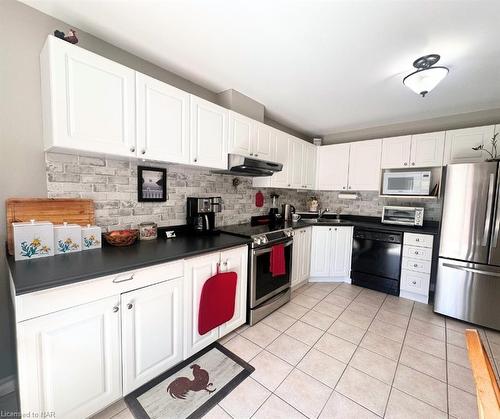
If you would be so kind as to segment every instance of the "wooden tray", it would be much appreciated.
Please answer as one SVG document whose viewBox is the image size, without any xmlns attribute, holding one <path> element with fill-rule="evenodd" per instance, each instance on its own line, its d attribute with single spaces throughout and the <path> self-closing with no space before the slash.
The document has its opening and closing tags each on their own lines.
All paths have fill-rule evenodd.
<svg viewBox="0 0 500 419">
<path fill-rule="evenodd" d="M 6 201 L 7 230 L 8 250 L 10 255 L 14 255 L 13 231 L 12 222 L 27 222 L 33 219 L 37 221 L 49 221 L 55 224 L 61 224 L 64 222 L 71 224 L 78 224 L 84 226 L 88 224 L 95 225 L 94 201 L 89 199 L 83 199 L 29 198 L 23 199 L 11 198 Z"/>
</svg>

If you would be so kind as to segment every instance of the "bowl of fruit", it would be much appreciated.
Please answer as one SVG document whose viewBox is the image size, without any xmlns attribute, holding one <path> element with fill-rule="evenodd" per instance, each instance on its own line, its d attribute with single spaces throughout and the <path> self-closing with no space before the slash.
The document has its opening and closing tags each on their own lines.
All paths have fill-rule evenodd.
<svg viewBox="0 0 500 419">
<path fill-rule="evenodd" d="M 116 230 L 105 233 L 103 235 L 107 243 L 113 246 L 117 246 L 122 247 L 131 245 L 137 240 L 139 232 L 137 229 L 130 229 L 126 230 Z"/>
</svg>

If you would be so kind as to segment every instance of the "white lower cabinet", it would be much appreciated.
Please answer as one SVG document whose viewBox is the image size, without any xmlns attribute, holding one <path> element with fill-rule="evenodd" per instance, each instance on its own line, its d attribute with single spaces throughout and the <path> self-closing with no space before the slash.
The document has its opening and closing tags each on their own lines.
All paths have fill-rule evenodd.
<svg viewBox="0 0 500 419">
<path fill-rule="evenodd" d="M 293 287 L 308 279 L 310 272 L 311 244 L 311 227 L 304 228 L 294 230 L 293 243 L 292 268 L 292 276 L 291 285 Z"/>
<path fill-rule="evenodd" d="M 122 396 L 120 324 L 120 296 L 115 296 L 22 322 L 17 325 L 18 366 L 21 411 L 25 413 L 55 412 L 57 417 L 81 419 L 95 413 Z"/>
<path fill-rule="evenodd" d="M 318 280 L 349 280 L 351 264 L 353 227 L 312 226 L 311 254 L 310 273 L 311 278 Z"/>
<path fill-rule="evenodd" d="M 185 287 L 184 308 L 185 314 L 184 329 L 185 333 L 184 356 L 186 358 L 194 354 L 244 323 L 246 319 L 246 299 L 248 246 L 243 246 L 230 251 L 212 253 L 207 255 L 186 260 L 185 269 Z M 218 264 L 222 271 L 233 271 L 238 273 L 238 280 L 235 311 L 235 316 L 226 324 L 212 330 L 203 335 L 198 334 L 198 317 L 201 293 L 204 285 L 207 280 L 216 274 Z M 241 293 L 245 293 L 245 302 L 243 305 L 243 297 Z"/>
<path fill-rule="evenodd" d="M 155 377 L 172 367 L 183 359 L 182 311 L 183 307 L 183 277 L 129 292 L 121 295 L 122 319 L 123 383 L 123 394 L 126 395 Z"/>
</svg>

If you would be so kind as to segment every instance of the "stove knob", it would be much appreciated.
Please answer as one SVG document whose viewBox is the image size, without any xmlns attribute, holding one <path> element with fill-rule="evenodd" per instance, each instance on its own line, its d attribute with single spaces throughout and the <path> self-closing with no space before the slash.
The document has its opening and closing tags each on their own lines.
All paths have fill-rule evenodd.
<svg viewBox="0 0 500 419">
<path fill-rule="evenodd" d="M 288 237 L 292 237 L 293 235 L 293 231 L 285 231 L 285 235 Z"/>
<path fill-rule="evenodd" d="M 266 236 L 261 236 L 260 239 L 262 244 L 266 244 L 268 241 Z"/>
<path fill-rule="evenodd" d="M 255 239 L 254 237 L 254 242 L 256 245 L 260 245 L 261 244 L 261 240 L 260 237 L 256 237 Z"/>
</svg>

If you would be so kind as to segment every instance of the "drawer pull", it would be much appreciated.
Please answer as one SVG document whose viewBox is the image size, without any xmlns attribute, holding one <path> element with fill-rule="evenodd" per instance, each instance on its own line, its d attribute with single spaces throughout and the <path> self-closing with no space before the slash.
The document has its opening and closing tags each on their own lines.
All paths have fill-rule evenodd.
<svg viewBox="0 0 500 419">
<path fill-rule="evenodd" d="M 119 311 L 119 307 L 118 306 L 114 306 L 113 308 L 113 312 L 115 313 Z"/>
<path fill-rule="evenodd" d="M 417 267 L 418 267 L 418 264 L 415 264 L 412 266 Z"/>
<path fill-rule="evenodd" d="M 412 284 L 415 285 L 416 285 L 416 281 L 412 281 Z"/>
<path fill-rule="evenodd" d="M 129 281 L 134 279 L 134 275 L 133 273 L 130 277 L 121 279 L 118 277 L 114 278 L 112 282 L 115 283 L 119 283 Z"/>
<path fill-rule="evenodd" d="M 417 251 L 415 251 L 414 254 L 417 255 L 420 253 Z"/>
<path fill-rule="evenodd" d="M 128 303 L 127 306 L 127 307 L 130 311 L 133 307 L 133 304 L 132 303 Z"/>
<path fill-rule="evenodd" d="M 418 238 L 416 238 L 415 241 L 418 242 L 421 240 Z"/>
</svg>

